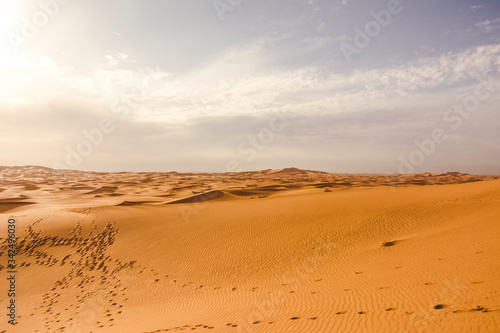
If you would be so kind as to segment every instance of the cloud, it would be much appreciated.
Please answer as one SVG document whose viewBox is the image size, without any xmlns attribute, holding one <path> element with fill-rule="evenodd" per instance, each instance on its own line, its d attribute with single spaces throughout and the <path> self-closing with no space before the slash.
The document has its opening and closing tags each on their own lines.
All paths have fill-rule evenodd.
<svg viewBox="0 0 500 333">
<path fill-rule="evenodd" d="M 500 68 L 500 45 L 488 45 L 433 57 L 421 58 L 401 66 L 337 73 L 313 66 L 292 69 L 272 70 L 266 52 L 272 40 L 258 39 L 244 48 L 225 50 L 224 56 L 212 60 L 184 75 L 169 75 L 156 86 L 149 89 L 134 111 L 135 120 L 143 122 L 156 121 L 172 123 L 209 116 L 262 115 L 285 109 L 300 113 L 316 114 L 350 112 L 371 107 L 378 109 L 383 106 L 406 105 L 407 97 L 429 92 L 441 92 L 453 95 L 455 91 L 490 75 L 498 75 Z M 146 68 L 139 70 L 126 69 L 119 65 L 108 68 L 99 68 L 86 75 L 74 75 L 70 68 L 49 69 L 41 65 L 27 65 L 15 68 L 16 78 L 0 92 L 0 103 L 6 110 L 18 107 L 35 107 L 55 101 L 88 101 L 89 105 L 97 104 L 109 109 L 114 100 L 120 96 L 130 94 L 134 87 L 140 87 L 148 73 Z M 312 48 L 320 48 L 329 44 L 330 38 L 318 38 L 303 41 Z"/>
<path fill-rule="evenodd" d="M 500 67 L 500 45 L 489 45 L 483 47 L 473 48 L 457 53 L 451 53 L 435 57 L 423 58 L 402 66 L 361 71 L 357 70 L 349 73 L 329 73 L 318 67 L 307 67 L 279 72 L 258 70 L 265 65 L 259 52 L 253 51 L 253 58 L 244 57 L 238 53 L 230 54 L 221 61 L 209 64 L 205 71 L 191 76 L 187 79 L 180 77 L 174 82 L 166 81 L 152 96 L 151 105 L 156 112 L 149 115 L 150 120 L 161 121 L 179 120 L 207 116 L 268 114 L 277 110 L 286 109 L 302 113 L 314 114 L 348 112 L 372 106 L 376 109 L 385 105 L 398 105 L 405 104 L 411 93 L 412 98 L 421 93 L 438 93 L 453 95 L 460 89 L 490 75 L 498 75 Z M 237 71 L 228 73 L 228 77 L 222 76 L 215 80 L 209 80 L 210 73 L 224 73 L 229 68 Z M 253 75 L 249 75 L 253 64 L 259 64 Z M 246 64 L 240 63 L 240 59 L 251 59 Z"/>
<path fill-rule="evenodd" d="M 404 151 L 414 138 L 425 134 L 442 118 L 442 113 L 470 91 L 478 81 L 489 76 L 498 79 L 500 70 L 500 44 L 487 45 L 415 60 L 401 65 L 363 70 L 342 71 L 316 66 L 276 69 L 269 47 L 281 40 L 260 38 L 244 45 L 230 48 L 187 73 L 167 76 L 156 86 L 148 90 L 146 95 L 137 105 L 129 118 L 120 121 L 110 108 L 118 96 L 130 94 L 134 87 L 140 87 L 148 72 L 147 68 L 133 70 L 124 62 L 99 67 L 88 73 L 75 73 L 72 68 L 48 68 L 39 63 L 18 63 L 13 67 L 9 82 L 0 93 L 0 114 L 5 124 L 0 127 L 8 138 L 1 141 L 4 146 L 12 147 L 6 153 L 11 160 L 25 165 L 32 156 L 50 166 L 53 160 L 63 161 L 66 146 L 75 144 L 82 139 L 82 131 L 91 129 L 105 116 L 114 120 L 117 128 L 81 167 L 87 169 L 98 169 L 104 163 L 107 169 L 116 169 L 123 165 L 136 170 L 162 169 L 162 165 L 172 165 L 168 169 L 183 169 L 201 159 L 207 162 L 207 169 L 223 172 L 223 161 L 237 157 L 235 151 L 239 140 L 258 132 L 275 112 L 288 111 L 299 116 L 253 164 L 244 167 L 254 169 L 276 164 L 269 162 L 280 155 L 284 162 L 293 151 L 309 156 L 322 166 L 332 162 L 335 157 L 320 159 L 319 151 L 360 162 L 367 157 L 379 171 L 397 159 L 387 162 L 391 156 Z M 319 37 L 302 41 L 317 48 L 329 44 L 331 39 Z M 482 110 L 485 123 L 495 123 L 496 119 L 489 111 Z M 128 163 L 130 153 L 135 155 L 138 162 Z M 372 151 L 383 148 L 378 157 Z M 369 171 L 359 168 L 345 171 Z M 474 137 L 475 134 L 465 133 L 466 137 Z M 31 133 L 28 138 L 20 133 Z M 114 156 L 112 162 L 105 156 Z M 37 151 L 46 151 L 43 156 Z"/>
<path fill-rule="evenodd" d="M 46 67 L 52 69 L 56 68 L 57 66 L 57 64 L 51 59 L 47 57 L 44 56 L 40 58 L 40 63 Z"/>
<path fill-rule="evenodd" d="M 119 52 L 113 55 L 106 55 L 105 57 L 108 61 L 108 63 L 114 66 L 115 66 L 126 63 L 131 63 L 135 61 L 131 59 L 130 59 L 128 55 L 128 54 L 123 53 Z"/>
<path fill-rule="evenodd" d="M 500 29 L 500 17 L 492 20 L 487 20 L 480 22 L 476 23 L 475 26 L 479 28 L 485 33 L 489 33 L 497 30 Z"/>
<path fill-rule="evenodd" d="M 473 5 L 469 7 L 472 12 L 476 12 L 478 9 L 483 8 L 486 6 L 484 5 Z"/>
</svg>

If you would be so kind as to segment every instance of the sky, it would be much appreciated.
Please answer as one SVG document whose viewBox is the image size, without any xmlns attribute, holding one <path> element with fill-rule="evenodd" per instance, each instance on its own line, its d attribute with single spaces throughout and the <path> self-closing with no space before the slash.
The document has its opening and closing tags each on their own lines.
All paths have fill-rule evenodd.
<svg viewBox="0 0 500 333">
<path fill-rule="evenodd" d="M 290 167 L 344 173 L 404 173 L 457 171 L 479 174 L 500 174 L 500 2 L 496 0 L 375 0 L 371 1 L 353 0 L 164 0 L 0 0 L 0 165 L 32 165 L 94 171 L 149 171 L 220 172 L 271 169 Z"/>
</svg>

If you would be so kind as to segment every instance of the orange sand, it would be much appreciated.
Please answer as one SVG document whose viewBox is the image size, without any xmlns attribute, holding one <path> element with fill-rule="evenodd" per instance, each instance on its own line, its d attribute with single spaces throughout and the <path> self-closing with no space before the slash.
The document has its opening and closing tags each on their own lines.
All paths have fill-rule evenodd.
<svg viewBox="0 0 500 333">
<path fill-rule="evenodd" d="M 490 176 L 472 176 L 458 173 L 407 175 L 359 175 L 331 174 L 290 168 L 255 172 L 219 174 L 143 173 L 98 173 L 54 170 L 38 167 L 1 167 L 0 172 L 0 274 L 1 332 L 174 332 L 178 331 L 247 332 L 500 332 L 500 178 Z M 7 219 L 16 216 L 18 239 L 17 296 L 18 326 L 7 325 Z M 386 241 L 395 242 L 390 246 L 381 246 Z"/>
</svg>

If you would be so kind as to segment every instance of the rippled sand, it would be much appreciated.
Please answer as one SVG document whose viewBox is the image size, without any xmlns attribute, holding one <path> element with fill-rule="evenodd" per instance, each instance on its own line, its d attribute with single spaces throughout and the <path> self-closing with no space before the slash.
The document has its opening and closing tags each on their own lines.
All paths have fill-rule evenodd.
<svg viewBox="0 0 500 333">
<path fill-rule="evenodd" d="M 331 174 L 292 168 L 254 172 L 215 174 L 149 173 L 98 173 L 55 170 L 38 167 L 0 167 L 0 174 L 0 274 L 7 277 L 7 219 L 15 216 L 18 236 L 17 281 L 18 326 L 8 325 L 5 311 L 0 327 L 8 332 L 168 332 L 185 331 L 244 332 L 500 332 L 500 178 L 491 176 L 475 176 L 457 173 L 408 175 L 365 175 Z M 7 305 L 7 280 L 0 279 L 0 302 Z"/>
</svg>

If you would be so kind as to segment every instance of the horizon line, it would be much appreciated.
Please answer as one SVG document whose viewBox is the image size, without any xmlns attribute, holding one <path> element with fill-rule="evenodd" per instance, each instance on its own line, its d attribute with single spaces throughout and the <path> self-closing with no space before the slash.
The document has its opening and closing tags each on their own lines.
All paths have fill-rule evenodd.
<svg viewBox="0 0 500 333">
<path fill-rule="evenodd" d="M 450 174 L 457 173 L 462 175 L 481 176 L 500 176 L 500 174 L 479 174 L 457 171 L 433 172 L 429 171 L 416 173 L 378 172 L 331 172 L 319 170 L 307 169 L 303 169 L 295 167 L 272 168 L 264 169 L 220 172 L 200 171 L 177 171 L 173 170 L 169 171 L 99 171 L 91 170 L 69 169 L 58 169 L 41 165 L 33 165 L 29 164 L 27 165 L 0 165 L 0 169 L 5 168 L 26 168 L 30 167 L 47 169 L 55 171 L 70 171 L 77 172 L 100 173 L 166 173 L 189 174 L 228 174 L 241 173 L 258 172 L 274 170 L 278 170 L 295 169 L 299 171 L 313 172 L 317 173 L 334 174 L 368 175 L 423 175 L 427 174 L 434 175 Z"/>
</svg>

